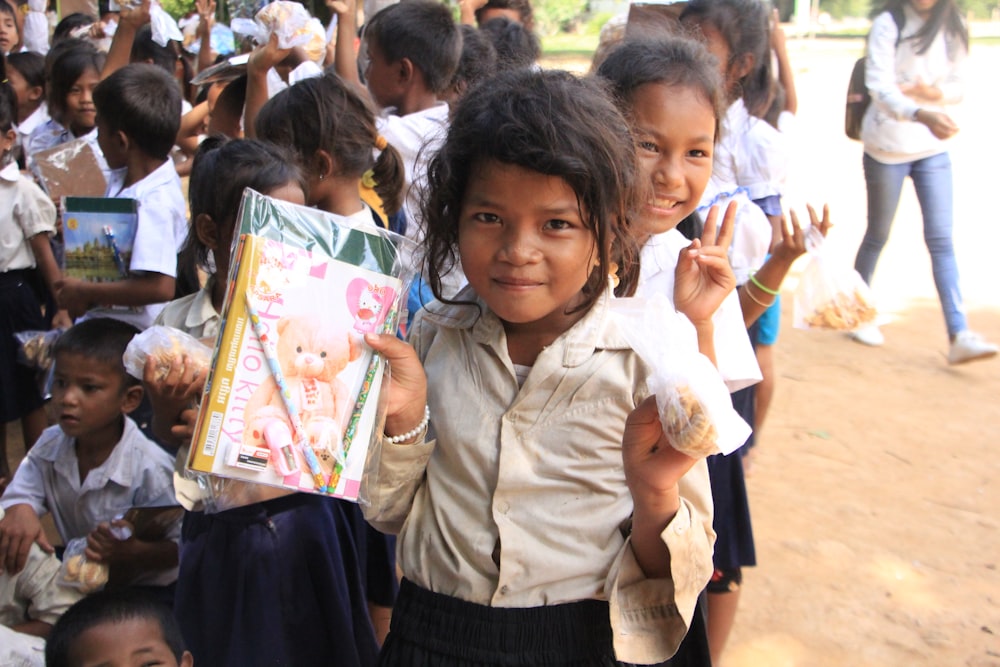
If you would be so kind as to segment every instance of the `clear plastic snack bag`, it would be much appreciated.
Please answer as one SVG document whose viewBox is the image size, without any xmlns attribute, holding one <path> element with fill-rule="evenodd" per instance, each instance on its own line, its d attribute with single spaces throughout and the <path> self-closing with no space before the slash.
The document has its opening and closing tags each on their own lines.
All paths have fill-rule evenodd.
<svg viewBox="0 0 1000 667">
<path fill-rule="evenodd" d="M 46 400 L 50 398 L 54 372 L 53 355 L 52 351 L 55 343 L 64 330 L 59 328 L 47 331 L 33 330 L 14 333 L 14 336 L 19 343 L 18 362 L 30 368 L 37 370 L 36 381 L 40 393 Z"/>
<path fill-rule="evenodd" d="M 658 294 L 649 299 L 631 298 L 613 300 L 611 310 L 630 346 L 652 371 L 648 381 L 648 388 L 656 397 L 662 427 L 672 446 L 688 456 L 699 458 L 718 453 L 729 454 L 744 444 L 751 433 L 751 428 L 733 408 L 729 392 L 718 371 L 708 358 L 697 352 L 697 338 L 693 326 L 684 316 L 679 314 L 664 295 Z"/>
<path fill-rule="evenodd" d="M 165 378 L 170 369 L 172 361 L 187 357 L 189 363 L 197 365 L 203 375 L 208 372 L 213 349 L 185 332 L 166 326 L 156 325 L 133 337 L 122 356 L 127 373 L 139 379 L 144 378 L 144 368 L 148 357 L 152 356 L 156 361 L 158 378 Z"/>
<path fill-rule="evenodd" d="M 282 50 L 301 46 L 311 61 L 319 63 L 324 59 L 326 47 L 326 32 L 321 22 L 316 18 L 310 15 L 303 5 L 289 0 L 277 0 L 264 6 L 255 16 L 253 20 L 234 18 L 230 24 L 234 34 L 251 36 L 257 44 L 266 44 L 274 33 L 278 38 L 278 45 Z"/>
<path fill-rule="evenodd" d="M 825 240 L 818 230 L 810 228 L 807 233 L 807 244 L 810 260 L 802 274 L 795 294 L 793 323 L 796 328 L 850 331 L 875 322 L 877 313 L 871 291 L 860 275 L 852 266 L 836 262 L 826 249 Z"/>
<path fill-rule="evenodd" d="M 69 541 L 65 549 L 62 565 L 58 581 L 60 585 L 76 588 L 86 594 L 101 590 L 109 580 L 109 566 L 105 563 L 90 561 L 86 556 L 87 538 L 81 537 Z"/>
</svg>

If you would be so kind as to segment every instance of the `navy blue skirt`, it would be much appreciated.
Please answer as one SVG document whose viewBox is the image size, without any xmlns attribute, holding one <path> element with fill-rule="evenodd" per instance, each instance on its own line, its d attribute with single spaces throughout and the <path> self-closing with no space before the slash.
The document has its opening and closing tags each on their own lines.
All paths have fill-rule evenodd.
<svg viewBox="0 0 1000 667">
<path fill-rule="evenodd" d="M 297 494 L 213 515 L 194 513 L 185 514 L 175 609 L 184 637 L 198 664 L 217 666 L 289 666 L 330 665 L 362 667 L 376 664 L 378 647 L 369 614 L 368 602 L 391 607 L 397 590 L 392 539 L 380 534 L 365 523 L 357 504 L 313 494 Z"/>
<path fill-rule="evenodd" d="M 531 608 L 502 608 L 480 605 L 426 590 L 404 579 L 392 617 L 391 628 L 378 663 L 383 667 L 517 667 L 540 666 L 625 667 L 614 656 L 607 601 L 591 600 Z M 702 615 L 697 610 L 689 638 L 673 658 L 660 665 L 672 667 L 710 667 Z"/>
<path fill-rule="evenodd" d="M 38 387 L 37 371 L 17 362 L 19 346 L 14 336 L 18 332 L 33 330 L 43 331 L 47 329 L 39 302 L 29 282 L 28 270 L 0 273 L 0 418 L 3 424 L 20 419 L 43 405 L 44 401 Z M 24 443 L 29 447 L 35 443 Z"/>
</svg>

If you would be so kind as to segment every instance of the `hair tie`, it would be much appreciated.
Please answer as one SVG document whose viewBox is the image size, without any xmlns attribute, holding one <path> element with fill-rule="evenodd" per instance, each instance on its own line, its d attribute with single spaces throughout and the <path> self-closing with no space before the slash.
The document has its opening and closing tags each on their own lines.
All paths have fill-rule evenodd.
<svg viewBox="0 0 1000 667">
<path fill-rule="evenodd" d="M 388 145 L 387 141 L 383 135 L 379 134 L 376 138 L 374 144 L 375 148 L 380 151 L 385 150 Z"/>
</svg>

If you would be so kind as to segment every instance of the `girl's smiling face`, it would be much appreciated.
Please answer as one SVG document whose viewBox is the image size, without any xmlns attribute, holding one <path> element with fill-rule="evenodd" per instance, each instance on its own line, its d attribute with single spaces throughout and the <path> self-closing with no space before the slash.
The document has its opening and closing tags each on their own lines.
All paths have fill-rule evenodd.
<svg viewBox="0 0 1000 667">
<path fill-rule="evenodd" d="M 596 238 L 593 230 L 587 227 L 575 193 L 562 178 L 546 175 L 514 165 L 489 160 L 475 166 L 468 182 L 460 211 L 458 241 L 460 259 L 469 283 L 503 322 L 507 330 L 554 339 L 585 315 L 583 311 L 570 312 L 583 301 L 582 289 L 598 260 Z"/>
<path fill-rule="evenodd" d="M 711 176 L 716 126 L 715 112 L 709 100 L 692 87 L 670 86 L 659 83 L 648 83 L 636 89 L 631 97 L 633 129 L 636 141 L 638 161 L 643 177 L 652 183 L 649 198 L 640 209 L 635 227 L 641 245 L 651 235 L 662 233 L 674 228 L 696 208 Z"/>
<path fill-rule="evenodd" d="M 89 133 L 96 125 L 96 108 L 93 101 L 93 91 L 100 81 L 100 73 L 94 69 L 86 69 L 70 89 L 65 99 L 66 113 L 66 125 L 76 137 Z"/>
</svg>

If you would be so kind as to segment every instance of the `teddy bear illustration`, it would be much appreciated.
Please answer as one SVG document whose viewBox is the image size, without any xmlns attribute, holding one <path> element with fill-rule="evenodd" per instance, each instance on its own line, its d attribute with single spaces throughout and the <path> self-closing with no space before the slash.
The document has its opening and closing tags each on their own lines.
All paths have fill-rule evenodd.
<svg viewBox="0 0 1000 667">
<path fill-rule="evenodd" d="M 389 308 L 395 299 L 396 293 L 392 287 L 374 284 L 360 277 L 351 281 L 348 285 L 346 293 L 348 309 L 354 317 L 354 329 L 360 333 L 378 333 L 388 315 Z"/>
<path fill-rule="evenodd" d="M 280 318 L 276 325 L 277 337 L 276 352 L 280 367 L 293 402 L 297 408 L 308 444 L 313 450 L 326 477 L 333 471 L 337 454 L 341 451 L 345 416 L 351 407 L 349 388 L 336 376 L 363 353 L 361 343 L 347 331 L 324 326 L 320 317 L 297 315 Z M 271 451 L 271 461 L 282 476 L 286 478 L 308 469 L 302 454 L 294 445 L 293 427 L 274 378 L 270 376 L 256 388 L 245 406 L 244 442 L 251 446 L 265 446 Z M 294 479 L 285 482 L 295 485 Z"/>
</svg>

